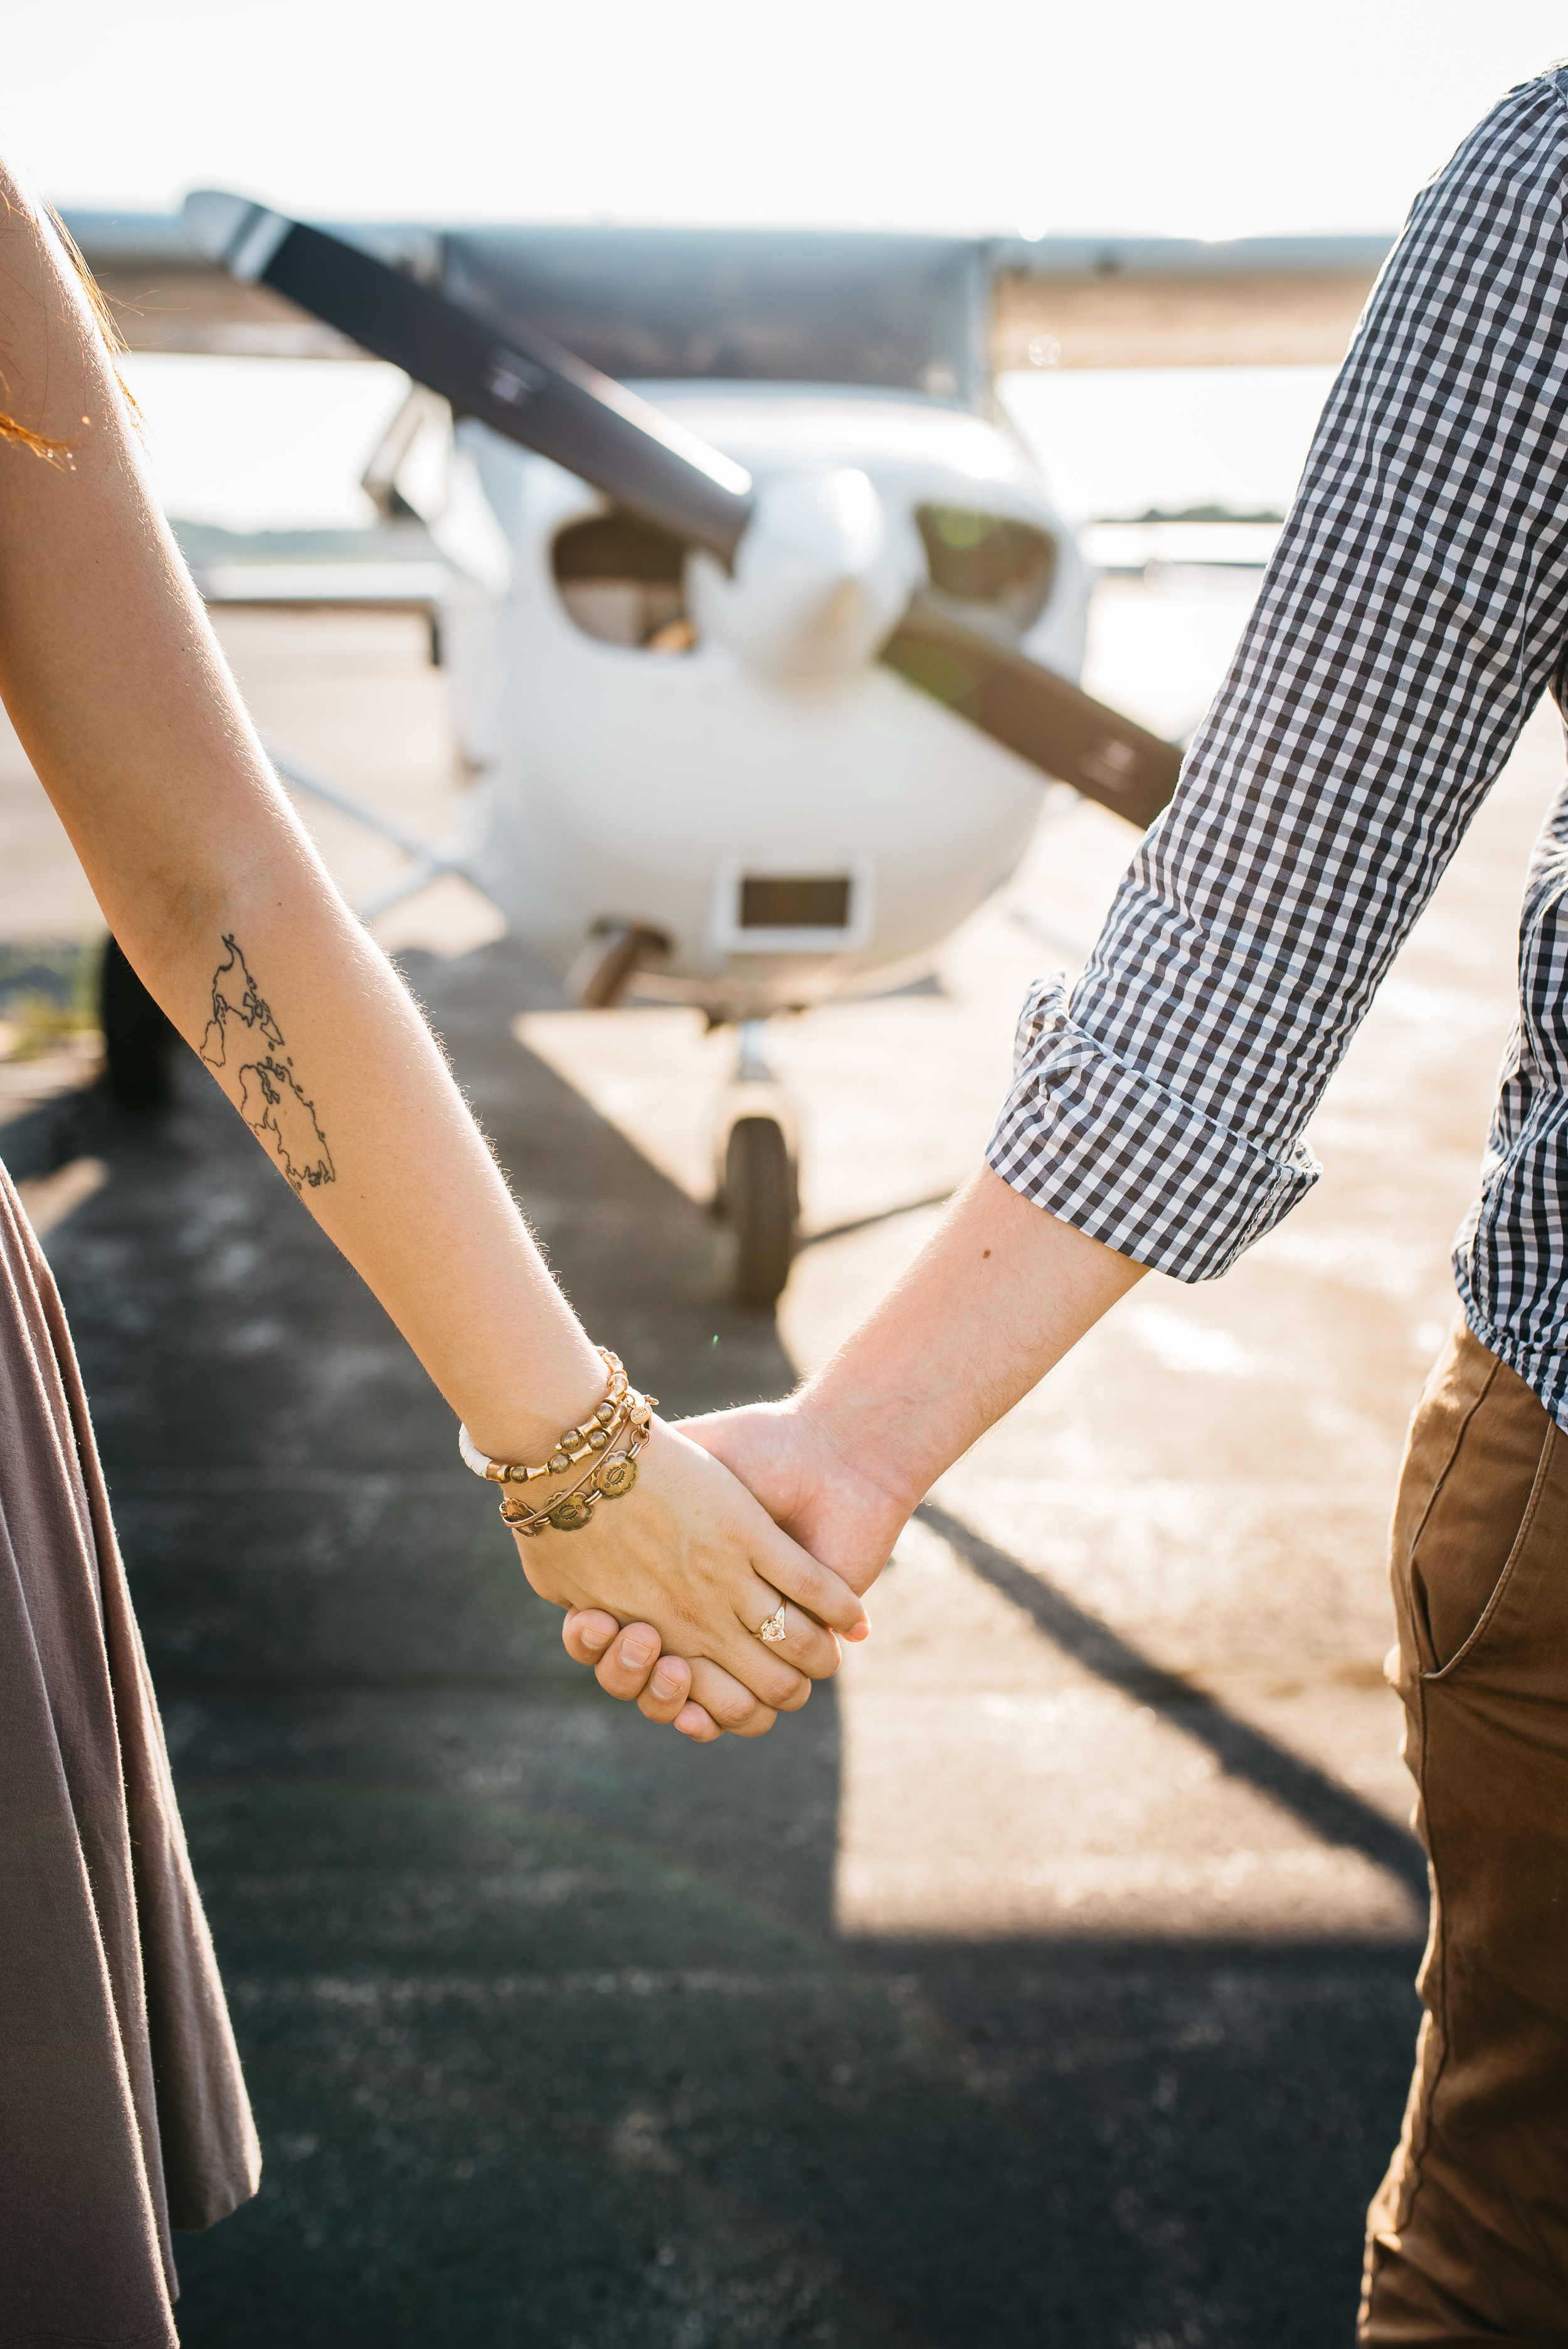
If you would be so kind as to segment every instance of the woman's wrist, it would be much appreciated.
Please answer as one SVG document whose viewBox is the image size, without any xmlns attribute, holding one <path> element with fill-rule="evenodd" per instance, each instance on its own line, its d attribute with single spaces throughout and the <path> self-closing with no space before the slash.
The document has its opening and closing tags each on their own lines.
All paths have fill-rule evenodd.
<svg viewBox="0 0 1568 2349">
<path fill-rule="evenodd" d="M 486 1382 L 484 1391 L 460 1416 L 476 1452 L 499 1463 L 546 1463 L 559 1455 L 563 1439 L 591 1421 L 611 1391 L 612 1374 L 602 1355 L 583 1340 L 581 1350 L 573 1346 L 570 1358 L 542 1367 L 510 1394 L 501 1392 L 501 1381 Z M 559 1472 L 549 1482 L 560 1482 Z"/>
</svg>

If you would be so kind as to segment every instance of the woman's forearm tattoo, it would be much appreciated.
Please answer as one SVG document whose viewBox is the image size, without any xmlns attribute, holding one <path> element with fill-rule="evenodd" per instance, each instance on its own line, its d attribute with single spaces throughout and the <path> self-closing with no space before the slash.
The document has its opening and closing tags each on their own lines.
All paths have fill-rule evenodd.
<svg viewBox="0 0 1568 2349">
<path fill-rule="evenodd" d="M 304 1095 L 273 1012 L 259 991 L 234 936 L 224 935 L 226 957 L 215 971 L 212 983 L 212 1015 L 199 1049 L 202 1060 L 213 1070 L 230 1069 L 238 1077 L 241 1114 L 261 1140 L 270 1144 L 284 1173 L 297 1194 L 335 1181 L 335 1173 L 326 1141 L 317 1123 L 313 1103 Z"/>
</svg>

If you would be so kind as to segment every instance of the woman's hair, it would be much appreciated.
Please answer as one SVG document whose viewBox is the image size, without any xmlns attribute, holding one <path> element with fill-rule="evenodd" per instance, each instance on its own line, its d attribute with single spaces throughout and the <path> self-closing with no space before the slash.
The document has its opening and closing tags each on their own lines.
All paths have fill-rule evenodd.
<svg viewBox="0 0 1568 2349">
<path fill-rule="evenodd" d="M 51 208 L 46 208 L 46 217 L 82 284 L 91 313 L 112 364 L 128 347 L 106 298 L 88 268 L 76 243 L 57 213 Z M 73 442 L 52 439 L 32 430 L 4 410 L 0 409 L 0 440 L 19 443 L 51 463 L 69 455 Z M 115 378 L 133 415 L 140 416 L 136 402 L 116 364 Z"/>
</svg>

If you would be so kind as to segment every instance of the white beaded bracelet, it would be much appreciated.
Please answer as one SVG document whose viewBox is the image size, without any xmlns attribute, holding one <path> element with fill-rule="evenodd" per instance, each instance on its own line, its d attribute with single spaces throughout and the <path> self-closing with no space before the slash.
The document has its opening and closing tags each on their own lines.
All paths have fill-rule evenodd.
<svg viewBox="0 0 1568 2349">
<path fill-rule="evenodd" d="M 625 1418 L 632 1392 L 621 1360 L 606 1348 L 597 1349 L 611 1373 L 606 1396 L 586 1422 L 563 1431 L 555 1449 L 545 1462 L 536 1464 L 505 1463 L 489 1457 L 475 1445 L 465 1425 L 459 1424 L 459 1447 L 464 1463 L 476 1475 L 497 1484 L 528 1484 L 552 1475 L 561 1475 L 592 1455 L 603 1452 Z"/>
</svg>

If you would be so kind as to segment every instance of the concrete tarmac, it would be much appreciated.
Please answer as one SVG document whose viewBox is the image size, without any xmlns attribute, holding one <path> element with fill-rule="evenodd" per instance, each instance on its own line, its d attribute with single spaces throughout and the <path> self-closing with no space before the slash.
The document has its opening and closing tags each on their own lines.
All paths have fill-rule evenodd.
<svg viewBox="0 0 1568 2349">
<path fill-rule="evenodd" d="M 950 2349 L 1315 2349 L 1351 2333 L 1364 2209 L 1397 2134 L 1414 2033 L 1424 1888 L 1387 1688 L 1383 1538 L 1404 1423 L 1453 1308 L 1446 1247 L 1470 1190 L 1510 1007 L 1514 921 L 1527 847 L 1561 763 L 1554 722 L 1537 717 L 1406 951 L 1314 1124 L 1325 1182 L 1225 1282 L 1192 1290 L 1151 1278 L 936 1489 L 873 1595 L 874 1639 L 768 1740 L 698 1751 L 608 1702 L 567 1661 L 418 1365 L 192 1061 L 168 1117 L 130 1122 L 89 1092 L 11 1101 L 0 1148 L 15 1173 L 67 1183 L 48 1243 L 71 1313 L 268 2161 L 257 2202 L 181 2251 L 182 2338 L 193 2348 L 706 2349 L 801 2342 Z M 803 1107 L 806 1245 L 776 1320 L 721 1301 L 723 1240 L 705 1214 L 710 1113 L 733 1046 L 680 1011 L 580 1014 L 458 883 L 402 912 L 391 935 L 588 1326 L 677 1413 L 789 1388 L 906 1262 L 985 1138 L 1026 980 L 1088 947 L 1130 843 L 1114 819 L 1052 792 L 1026 869 L 943 955 L 938 989 L 829 1009 L 778 1031 L 778 1061 Z M 356 789 L 440 830 L 453 795 L 440 679 L 404 621 L 232 616 L 224 636 L 266 730 Z M 1171 730 L 1202 709 L 1245 610 L 1235 585 L 1102 587 L 1090 683 Z M 78 879 L 17 758 L 0 750 L 0 837 L 23 844 L 0 887 L 0 943 L 88 927 Z M 351 889 L 380 878 L 382 855 L 323 818 L 319 835 Z"/>
</svg>

